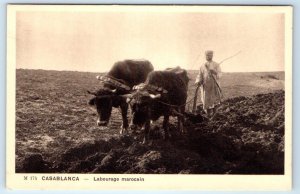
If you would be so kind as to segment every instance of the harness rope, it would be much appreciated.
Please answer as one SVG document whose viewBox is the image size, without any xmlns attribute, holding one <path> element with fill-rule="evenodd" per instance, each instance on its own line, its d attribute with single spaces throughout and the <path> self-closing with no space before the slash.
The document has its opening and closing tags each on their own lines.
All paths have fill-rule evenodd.
<svg viewBox="0 0 300 194">
<path fill-rule="evenodd" d="M 193 99 L 192 97 L 190 100 L 189 100 L 185 103 L 181 105 L 175 105 L 163 102 L 164 101 L 159 101 L 158 99 L 158 102 L 171 107 L 178 107 L 176 108 L 182 107 L 190 103 Z"/>
<path fill-rule="evenodd" d="M 129 86 L 124 83 L 123 84 L 120 80 L 122 79 L 113 78 L 115 77 L 104 75 L 106 76 L 97 76 L 97 79 L 101 81 L 102 82 L 110 84 L 116 87 L 118 87 L 124 89 L 128 91 L 132 90 L 131 89 Z M 124 80 L 121 81 L 125 82 Z"/>
</svg>

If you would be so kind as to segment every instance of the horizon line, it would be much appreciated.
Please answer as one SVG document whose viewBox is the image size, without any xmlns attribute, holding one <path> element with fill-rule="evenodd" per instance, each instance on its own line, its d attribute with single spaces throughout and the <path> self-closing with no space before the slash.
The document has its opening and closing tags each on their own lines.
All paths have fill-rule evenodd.
<svg viewBox="0 0 300 194">
<path fill-rule="evenodd" d="M 74 72 L 91 73 L 106 73 L 109 71 L 104 72 L 92 71 L 87 71 L 71 70 L 63 70 L 47 69 L 38 69 L 22 68 L 16 68 L 16 70 L 35 70 L 50 71 L 67 72 Z M 274 70 L 272 71 L 223 71 L 220 73 L 259 73 L 276 72 L 285 72 L 285 70 Z M 197 69 L 184 69 L 187 71 L 200 71 Z M 153 70 L 156 71 L 164 71 L 162 70 Z"/>
</svg>

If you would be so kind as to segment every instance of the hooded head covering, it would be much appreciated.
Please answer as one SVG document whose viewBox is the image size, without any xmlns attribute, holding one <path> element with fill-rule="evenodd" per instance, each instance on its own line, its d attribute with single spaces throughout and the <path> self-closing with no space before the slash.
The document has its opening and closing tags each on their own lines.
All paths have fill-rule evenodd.
<svg viewBox="0 0 300 194">
<path fill-rule="evenodd" d="M 213 54 L 213 51 L 211 50 L 207 50 L 205 53 L 206 55 L 211 54 Z"/>
</svg>

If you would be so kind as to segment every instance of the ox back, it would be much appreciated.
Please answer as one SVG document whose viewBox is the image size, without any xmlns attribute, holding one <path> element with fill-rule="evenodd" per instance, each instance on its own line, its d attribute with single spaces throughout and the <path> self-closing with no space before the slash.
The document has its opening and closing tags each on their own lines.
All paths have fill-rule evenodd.
<svg viewBox="0 0 300 194">
<path fill-rule="evenodd" d="M 177 74 L 179 79 L 181 79 L 181 80 L 185 86 L 187 91 L 188 89 L 188 84 L 190 79 L 189 78 L 186 70 L 184 69 L 182 69 L 178 66 L 174 68 L 167 68 L 166 71 L 168 71 L 173 72 Z"/>
<path fill-rule="evenodd" d="M 150 72 L 154 70 L 153 66 L 149 61 L 145 60 L 125 60 L 123 61 L 119 61 L 115 63 L 111 69 L 107 74 L 107 76 L 117 79 L 131 88 L 135 85 L 142 83 L 146 80 L 147 76 Z"/>
<path fill-rule="evenodd" d="M 150 73 L 149 74 L 145 83 L 148 84 L 153 85 L 164 88 L 164 89 L 168 91 L 168 93 L 163 95 L 162 96 L 157 102 L 153 103 L 152 110 L 151 119 L 157 120 L 159 116 L 165 115 L 164 114 L 167 110 L 165 109 L 169 109 L 174 107 L 173 106 L 180 106 L 179 108 L 185 107 L 184 105 L 186 101 L 187 97 L 187 82 L 185 82 L 184 74 L 177 74 L 176 72 L 170 71 L 154 71 Z M 171 107 L 162 103 L 166 103 L 172 105 L 174 105 Z"/>
</svg>

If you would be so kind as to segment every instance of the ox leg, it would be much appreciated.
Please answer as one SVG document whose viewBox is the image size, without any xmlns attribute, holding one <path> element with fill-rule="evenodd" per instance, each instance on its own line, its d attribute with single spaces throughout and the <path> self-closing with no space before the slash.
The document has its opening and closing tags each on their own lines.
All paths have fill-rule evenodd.
<svg viewBox="0 0 300 194">
<path fill-rule="evenodd" d="M 128 124 L 127 112 L 128 110 L 128 104 L 126 103 L 124 104 L 123 104 L 120 106 L 121 110 L 122 118 L 122 122 L 123 122 L 121 127 L 120 134 L 125 134 L 127 132 Z"/>
<path fill-rule="evenodd" d="M 179 115 L 177 119 L 178 119 L 178 129 L 179 129 L 181 133 L 186 133 L 187 132 L 185 128 L 184 127 L 184 117 L 185 107 L 184 107 L 180 108 L 180 110 L 181 115 Z"/>
<path fill-rule="evenodd" d="M 173 109 L 172 112 L 176 117 L 177 115 L 177 128 L 181 133 L 185 133 L 186 131 L 184 127 L 184 117 L 185 107 L 181 108 L 177 109 L 178 110 Z"/>
<path fill-rule="evenodd" d="M 183 125 L 184 121 L 184 118 L 180 116 L 177 117 L 178 121 L 178 129 L 179 129 L 181 133 L 185 133 L 186 131 L 184 127 L 184 123 Z"/>
<path fill-rule="evenodd" d="M 142 143 L 145 144 L 148 142 L 150 134 L 150 120 L 147 120 L 144 126 L 144 138 Z"/>
<path fill-rule="evenodd" d="M 168 129 L 169 125 L 169 115 L 164 115 L 163 126 L 164 130 L 164 134 L 163 138 L 166 139 L 168 139 L 170 136 L 169 131 L 169 127 Z"/>
</svg>

